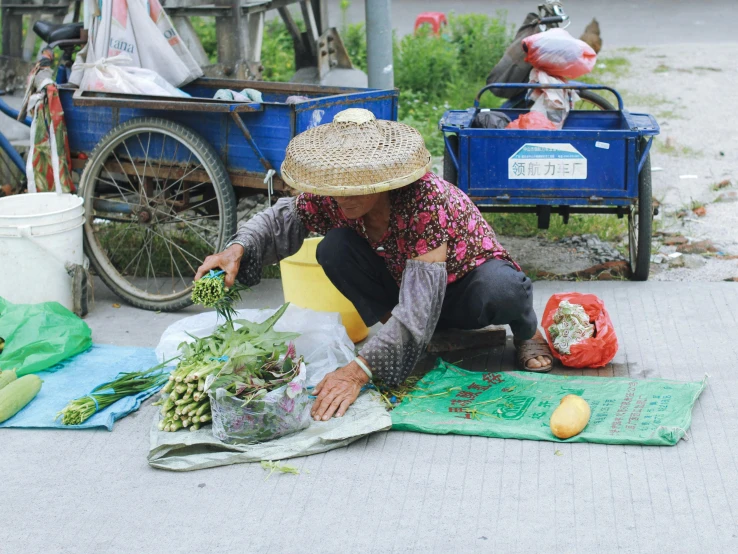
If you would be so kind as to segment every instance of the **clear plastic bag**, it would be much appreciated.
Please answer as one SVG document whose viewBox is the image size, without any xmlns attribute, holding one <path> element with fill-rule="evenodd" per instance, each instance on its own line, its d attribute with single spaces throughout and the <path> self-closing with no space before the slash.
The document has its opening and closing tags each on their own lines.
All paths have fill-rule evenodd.
<svg viewBox="0 0 738 554">
<path fill-rule="evenodd" d="M 234 444 L 246 444 L 263 442 L 287 435 L 311 426 L 310 401 L 306 383 L 306 367 L 302 363 L 298 376 L 286 385 L 245 403 L 244 399 L 228 395 L 224 389 L 208 390 L 211 403 L 212 419 L 212 428 L 214 437 L 224 442 Z M 206 390 L 210 386 L 214 378 L 210 375 L 206 381 Z"/>
<path fill-rule="evenodd" d="M 303 357 L 307 370 L 307 386 L 316 386 L 326 374 L 350 363 L 355 356 L 355 346 L 348 336 L 338 313 L 319 312 L 290 305 L 275 326 L 275 331 L 299 333 L 301 335 L 294 342 L 298 355 Z M 179 355 L 179 345 L 184 342 L 192 342 L 194 337 L 204 337 L 212 334 L 219 323 L 217 314 L 213 311 L 199 314 L 178 320 L 165 330 L 156 349 L 156 355 L 160 362 L 171 359 Z M 243 319 L 258 323 L 262 322 L 275 313 L 277 309 L 255 310 L 239 310 L 233 319 Z"/>
</svg>

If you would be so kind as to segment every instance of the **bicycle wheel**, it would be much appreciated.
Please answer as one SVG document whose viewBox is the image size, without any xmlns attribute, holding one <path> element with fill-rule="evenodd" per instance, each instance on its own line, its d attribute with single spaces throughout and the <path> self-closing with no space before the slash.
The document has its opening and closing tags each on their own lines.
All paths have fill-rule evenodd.
<svg viewBox="0 0 738 554">
<path fill-rule="evenodd" d="M 147 310 L 177 311 L 191 304 L 190 295 L 193 279 L 197 269 L 207 255 L 220 251 L 236 228 L 236 205 L 235 194 L 224 166 L 214 150 L 201 136 L 185 126 L 161 118 L 135 118 L 115 127 L 95 147 L 85 168 L 81 181 L 81 193 L 85 201 L 85 250 L 96 272 L 109 288 L 128 303 Z"/>
<path fill-rule="evenodd" d="M 646 159 L 639 177 L 639 184 L 638 200 L 631 205 L 628 219 L 629 241 L 629 259 L 631 267 L 631 280 L 638 281 L 647 281 L 650 269 L 653 211 L 650 153 Z M 646 139 L 640 139 L 640 151 L 642 152 L 646 144 Z"/>
</svg>

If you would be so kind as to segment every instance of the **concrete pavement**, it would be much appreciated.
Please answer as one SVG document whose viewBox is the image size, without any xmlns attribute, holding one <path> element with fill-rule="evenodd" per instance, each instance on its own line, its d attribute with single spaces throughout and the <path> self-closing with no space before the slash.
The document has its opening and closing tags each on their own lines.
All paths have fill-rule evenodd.
<svg viewBox="0 0 738 554">
<path fill-rule="evenodd" d="M 0 430 L 0 498 L 0 551 L 4 554 L 114 552 L 326 552 L 738 552 L 738 378 L 735 370 L 738 357 L 738 287 L 730 283 L 536 282 L 534 299 L 539 312 L 552 293 L 573 290 L 598 294 L 607 304 L 622 346 L 611 366 L 593 373 L 604 376 L 659 377 L 694 381 L 709 373 L 709 385 L 695 406 L 689 439 L 674 447 L 638 447 L 551 443 L 391 432 L 370 436 L 343 449 L 291 461 L 303 474 L 267 476 L 257 463 L 182 474 L 153 470 L 146 463 L 149 425 L 155 409 L 149 404 L 116 424 L 115 431 L 44 431 Z M 124 307 L 112 309 L 113 298 L 98 284 L 95 311 L 87 318 L 96 341 L 153 346 L 168 323 L 186 314 L 155 314 Z M 279 283 L 266 281 L 245 298 L 249 308 L 280 303 Z M 508 348 L 502 355 L 502 369 L 511 369 L 512 353 Z M 466 367 L 482 369 L 486 362 L 477 360 Z M 496 354 L 489 355 L 486 365 L 499 364 Z"/>
</svg>

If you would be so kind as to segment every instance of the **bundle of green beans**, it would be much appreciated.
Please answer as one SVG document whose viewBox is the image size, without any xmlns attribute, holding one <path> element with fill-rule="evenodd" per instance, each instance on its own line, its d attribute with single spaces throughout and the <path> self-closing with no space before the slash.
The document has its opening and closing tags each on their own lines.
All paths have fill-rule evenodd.
<svg viewBox="0 0 738 554">
<path fill-rule="evenodd" d="M 274 331 L 273 327 L 287 309 L 288 304 L 284 304 L 277 312 L 260 324 L 238 319 L 239 329 L 230 321 L 216 327 L 212 335 L 200 338 L 193 337 L 193 341 L 180 344 L 181 356 L 178 365 L 170 375 L 169 380 L 162 390 L 162 397 L 156 404 L 161 406 L 162 417 L 158 427 L 162 431 L 176 431 L 186 428 L 194 431 L 212 420 L 209 396 L 205 389 L 206 377 L 214 375 L 216 388 L 230 386 L 234 389 L 236 381 L 243 382 L 257 375 L 262 366 L 277 373 L 274 377 L 284 380 L 283 371 L 294 371 L 292 365 L 285 369 L 278 362 L 279 356 L 288 352 L 287 342 L 297 338 L 297 334 Z M 245 389 L 241 387 L 238 391 L 243 393 Z"/>
<path fill-rule="evenodd" d="M 221 369 L 224 364 L 219 358 L 206 362 L 199 356 L 195 359 L 184 358 L 169 377 L 169 381 L 162 390 L 162 399 L 156 404 L 161 405 L 162 418 L 159 424 L 159 429 L 163 431 L 177 431 L 183 428 L 189 428 L 191 432 L 199 429 L 202 424 L 211 421 L 211 413 L 209 397 L 205 389 L 205 380 L 208 375 Z"/>
<path fill-rule="evenodd" d="M 191 298 L 194 303 L 210 308 L 214 308 L 225 320 L 231 321 L 236 312 L 234 305 L 240 300 L 240 293 L 248 288 L 236 283 L 230 288 L 225 286 L 225 272 L 221 270 L 217 271 L 212 270 L 194 283 Z"/>
<path fill-rule="evenodd" d="M 137 372 L 121 373 L 115 380 L 103 384 L 95 388 L 87 395 L 71 401 L 64 409 L 57 414 L 56 419 L 61 417 L 63 425 L 79 425 L 88 419 L 97 412 L 102 410 L 123 398 L 153 389 L 157 389 L 166 383 L 168 378 L 167 373 L 160 371 L 168 362 L 145 371 Z"/>
</svg>

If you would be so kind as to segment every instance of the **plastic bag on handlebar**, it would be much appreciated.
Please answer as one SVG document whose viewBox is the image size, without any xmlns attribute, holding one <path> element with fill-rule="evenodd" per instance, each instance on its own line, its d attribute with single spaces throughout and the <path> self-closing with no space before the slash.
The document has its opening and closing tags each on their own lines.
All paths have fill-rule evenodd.
<svg viewBox="0 0 738 554">
<path fill-rule="evenodd" d="M 573 37 L 565 30 L 556 28 L 527 37 L 522 41 L 524 50 L 527 54 L 524 60 L 537 69 L 558 77 L 570 79 L 575 79 L 590 72 L 595 65 L 597 56 L 594 50 L 586 43 Z"/>
</svg>

